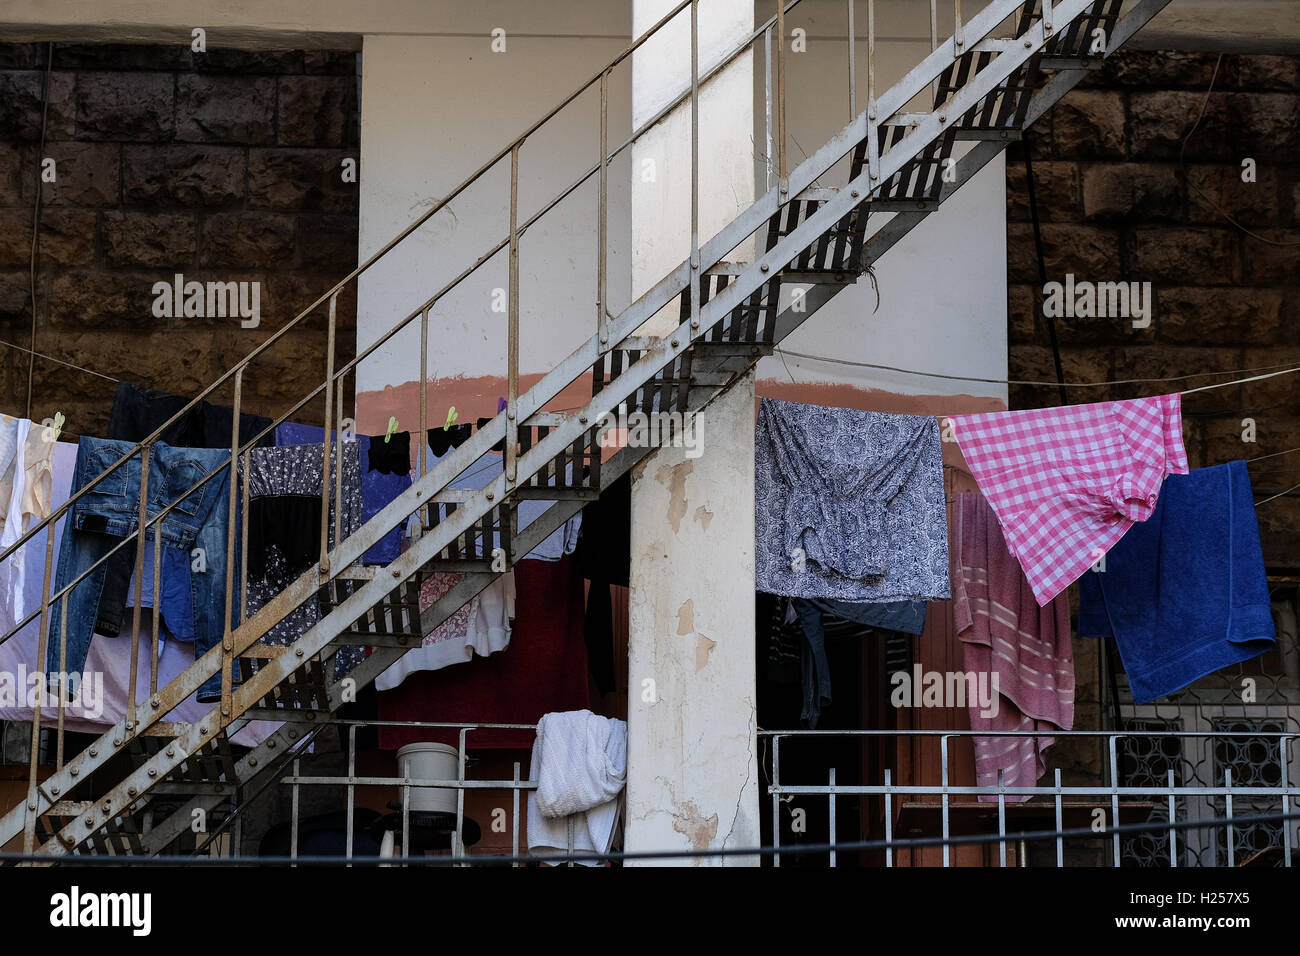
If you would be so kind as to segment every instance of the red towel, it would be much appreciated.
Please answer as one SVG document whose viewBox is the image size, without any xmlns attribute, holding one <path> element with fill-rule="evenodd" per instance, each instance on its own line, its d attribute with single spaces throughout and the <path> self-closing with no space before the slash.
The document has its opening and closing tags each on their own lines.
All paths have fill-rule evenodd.
<svg viewBox="0 0 1300 956">
<path fill-rule="evenodd" d="M 998 684 L 997 714 L 989 715 L 976 703 L 969 707 L 972 731 L 1029 731 L 1040 733 L 1072 729 L 1075 685 L 1068 603 L 1063 593 L 1041 608 L 1019 563 L 1011 556 L 994 512 L 982 495 L 962 493 L 956 507 L 956 555 L 953 588 L 954 625 L 964 648 L 964 667 L 968 673 L 996 675 Z M 996 786 L 998 769 L 1002 769 L 1006 786 L 1033 786 L 1047 768 L 1042 753 L 1055 742 L 1053 736 L 975 737 L 977 785 Z M 1008 802 L 1023 802 L 1030 797 L 1009 795 Z M 996 800 L 995 796 L 982 796 L 980 800 Z"/>
<path fill-rule="evenodd" d="M 572 560 L 567 556 L 558 561 L 524 560 L 515 565 L 516 616 L 510 644 L 503 652 L 434 671 L 410 674 L 397 689 L 379 693 L 379 719 L 490 723 L 536 723 L 546 712 L 580 710 L 589 708 L 587 661 L 584 639 L 584 587 Z M 410 743 L 427 741 L 458 745 L 458 731 L 400 727 L 380 727 L 380 748 L 393 750 Z M 467 748 L 531 748 L 534 738 L 533 731 L 473 731 L 468 735 Z"/>
</svg>

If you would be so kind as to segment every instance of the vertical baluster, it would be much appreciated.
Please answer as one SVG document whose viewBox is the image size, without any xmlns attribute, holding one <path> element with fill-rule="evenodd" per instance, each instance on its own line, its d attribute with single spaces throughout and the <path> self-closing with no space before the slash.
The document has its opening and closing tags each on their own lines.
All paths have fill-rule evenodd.
<svg viewBox="0 0 1300 956">
<path fill-rule="evenodd" d="M 1175 771 L 1171 768 L 1168 772 L 1168 785 L 1169 791 L 1168 800 L 1169 829 L 1168 834 L 1170 853 L 1170 866 L 1175 869 L 1178 865 L 1177 840 L 1177 832 L 1174 826 L 1176 815 L 1176 799 L 1173 792 L 1175 785 Z M 1286 865 L 1290 866 L 1288 853 L 1288 861 Z"/>
<path fill-rule="evenodd" d="M 134 565 L 135 571 L 134 606 L 132 612 L 130 663 L 126 715 L 128 723 L 133 724 L 137 721 L 137 688 L 140 626 L 143 598 L 144 555 L 147 538 L 149 476 L 151 463 L 152 445 L 145 445 L 140 454 L 140 486 L 135 547 L 136 552 Z M 153 613 L 157 615 L 159 609 L 155 606 Z"/>
<path fill-rule="evenodd" d="M 1232 770 L 1229 766 L 1224 772 L 1225 787 L 1229 790 L 1225 796 L 1226 833 L 1227 867 L 1236 867 L 1235 840 L 1235 827 L 1232 821 L 1233 817 Z"/>
<path fill-rule="evenodd" d="M 698 58 L 699 44 L 698 0 L 691 0 L 690 17 L 691 40 L 690 51 L 691 75 L 691 230 L 690 275 L 691 328 L 693 333 L 700 328 L 700 291 L 701 287 L 699 237 L 699 66 Z"/>
<path fill-rule="evenodd" d="M 1283 788 L 1281 796 L 1281 813 L 1284 818 L 1290 815 L 1289 791 L 1290 783 L 1290 773 L 1288 767 L 1288 748 L 1297 738 L 1284 736 L 1279 740 L 1280 768 L 1280 783 Z M 1292 867 L 1292 829 L 1294 821 L 1284 820 L 1282 828 L 1284 858 L 1283 867 Z"/>
<path fill-rule="evenodd" d="M 520 814 L 521 764 L 516 760 L 513 765 L 512 792 L 512 856 L 518 857 L 520 852 L 519 832 Z M 519 861 L 512 862 L 512 868 L 519 868 Z"/>
<path fill-rule="evenodd" d="M 290 858 L 296 860 L 298 856 L 299 832 L 299 806 L 300 786 L 298 780 L 301 771 L 299 758 L 295 758 L 293 765 L 294 782 L 292 786 L 291 797 L 291 815 Z"/>
<path fill-rule="evenodd" d="M 836 771 L 832 766 L 829 770 L 829 788 L 828 829 L 830 849 L 829 858 L 829 864 L 832 869 L 837 866 L 836 837 L 837 820 L 836 781 Z"/>
<path fill-rule="evenodd" d="M 428 444 L 428 356 L 429 308 L 425 307 L 421 312 L 420 345 L 420 411 L 417 462 L 419 477 L 424 477 L 427 467 Z M 421 526 L 423 531 L 424 517 L 424 509 L 421 509 Z"/>
<path fill-rule="evenodd" d="M 779 754 L 780 736 L 775 734 L 772 738 L 772 791 L 773 851 L 773 866 L 779 868 L 781 864 L 780 850 L 781 842 L 781 820 L 780 809 L 781 799 L 778 791 L 781 785 Z"/>
<path fill-rule="evenodd" d="M 506 415 L 506 437 L 504 451 L 505 475 L 508 486 L 516 482 L 518 377 L 519 295 L 518 173 L 520 144 L 516 143 L 511 152 L 509 269 L 508 364 L 508 391 Z"/>
<path fill-rule="evenodd" d="M 772 31 L 770 27 L 764 31 L 765 109 L 766 154 L 764 160 L 766 175 L 766 187 L 769 191 L 773 186 L 774 130 L 772 43 Z"/>
<path fill-rule="evenodd" d="M 157 693 L 160 647 L 161 600 L 160 595 L 161 557 L 163 545 L 161 521 L 154 527 L 153 602 L 151 640 L 149 692 L 151 696 Z"/>
<path fill-rule="evenodd" d="M 891 869 L 894 865 L 893 834 L 892 823 L 892 773 L 887 767 L 884 771 L 885 836 L 886 844 L 886 867 Z"/>
<path fill-rule="evenodd" d="M 851 123 L 856 117 L 856 69 L 855 46 L 855 0 L 847 0 L 847 21 L 848 43 L 847 47 L 848 71 L 849 119 Z"/>
<path fill-rule="evenodd" d="M 343 507 L 342 502 L 343 480 L 343 453 L 340 433 L 339 440 L 335 442 L 336 456 L 334 475 L 334 531 L 333 544 L 336 549 L 343 540 Z M 343 413 L 346 370 L 339 373 L 335 391 L 335 410 L 334 417 L 337 429 L 341 432 L 341 426 L 344 418 Z"/>
<path fill-rule="evenodd" d="M 348 757 L 347 814 L 346 823 L 347 835 L 347 845 L 346 858 L 350 861 L 354 855 L 354 823 L 355 801 L 356 755 L 356 740 L 358 724 L 349 724 Z"/>
<path fill-rule="evenodd" d="M 67 601 L 65 599 L 60 606 L 60 647 L 58 680 L 59 690 L 57 701 L 56 734 L 56 749 L 55 762 L 56 770 L 61 770 L 64 765 L 65 721 L 67 701 L 62 691 L 67 682 L 67 641 L 68 619 Z M 129 718 L 125 725 L 128 731 L 135 727 Z"/>
<path fill-rule="evenodd" d="M 785 50 L 785 0 L 778 0 L 777 7 L 777 141 L 779 188 L 780 197 L 784 199 L 789 193 L 786 147 L 786 99 L 785 95 L 786 83 Z"/>
<path fill-rule="evenodd" d="M 1119 778 L 1118 768 L 1116 736 L 1111 735 L 1109 739 L 1109 765 L 1112 799 L 1111 803 L 1112 811 L 1112 826 L 1118 826 L 1120 819 L 1118 790 Z M 1121 864 L 1120 856 L 1121 852 L 1120 838 L 1118 832 L 1112 832 L 1112 845 L 1113 864 L 1117 869 Z"/>
<path fill-rule="evenodd" d="M 963 31 L 963 24 L 961 0 L 954 0 L 954 52 L 956 56 L 960 56 L 962 52 L 962 48 L 964 44 Z"/>
<path fill-rule="evenodd" d="M 936 6 L 937 0 L 930 0 L 929 7 L 930 37 L 930 48 L 932 53 L 937 47 L 937 13 Z M 931 82 L 932 92 L 932 103 L 935 108 L 938 104 L 937 100 L 938 92 L 938 79 L 937 77 Z"/>
<path fill-rule="evenodd" d="M 235 372 L 232 417 L 231 457 L 229 462 L 228 519 L 226 550 L 226 600 L 224 629 L 221 647 L 221 717 L 227 717 L 231 714 L 232 678 L 234 656 L 233 650 L 235 542 L 238 489 L 234 469 L 240 447 L 240 423 L 244 366 L 240 366 Z M 245 541 L 244 562 L 246 571 L 247 505 L 246 499 L 243 532 Z"/>
<path fill-rule="evenodd" d="M 38 813 L 37 772 L 39 764 L 39 747 L 42 703 L 49 686 L 48 674 L 44 678 L 41 691 L 34 700 L 29 761 L 29 772 L 23 846 L 23 852 L 27 854 L 34 852 L 35 829 Z M 51 521 L 46 530 L 45 562 L 43 574 L 41 606 L 37 644 L 37 665 L 43 672 L 47 671 L 48 633 L 50 610 L 50 595 L 52 570 L 54 566 L 54 543 L 56 522 Z M 60 607 L 66 605 L 67 594 L 60 601 Z"/>
<path fill-rule="evenodd" d="M 948 736 L 944 735 L 940 738 L 941 750 L 941 811 L 943 846 L 943 867 L 951 866 L 950 855 L 950 846 L 948 842 L 950 832 L 948 787 L 949 783 Z"/>
<path fill-rule="evenodd" d="M 999 768 L 997 773 L 998 799 L 999 866 L 1005 869 L 1007 860 L 1006 835 L 1006 806 L 1005 783 L 1005 772 L 1004 768 Z"/>
<path fill-rule="evenodd" d="M 868 0 L 868 26 L 867 111 L 868 122 L 866 127 L 867 145 L 867 154 L 869 177 L 873 185 L 880 178 L 880 145 L 875 122 L 877 118 L 876 99 L 875 66 L 876 61 L 874 0 Z"/>
<path fill-rule="evenodd" d="M 323 467 L 321 493 L 322 514 L 320 528 L 319 580 L 323 580 L 330 574 L 329 550 L 329 531 L 331 459 L 333 440 L 334 367 L 337 293 L 329 300 L 328 317 L 326 370 L 326 388 L 324 406 Z"/>
<path fill-rule="evenodd" d="M 1054 794 L 1056 841 L 1056 866 L 1061 869 L 1064 865 L 1063 858 L 1063 838 L 1060 834 L 1063 828 L 1063 812 L 1061 786 L 1061 770 L 1057 768 L 1054 774 Z"/>
<path fill-rule="evenodd" d="M 598 252 L 596 297 L 597 301 L 597 328 L 600 346 L 608 345 L 608 331 L 606 323 L 607 305 L 607 252 L 608 202 L 608 83 L 610 72 L 607 68 L 602 74 L 600 81 L 600 151 L 598 192 Z"/>
</svg>

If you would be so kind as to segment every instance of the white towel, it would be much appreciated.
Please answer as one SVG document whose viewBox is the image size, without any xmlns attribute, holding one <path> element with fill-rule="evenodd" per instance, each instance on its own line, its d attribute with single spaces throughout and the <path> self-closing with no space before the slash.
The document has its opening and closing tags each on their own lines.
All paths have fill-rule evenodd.
<svg viewBox="0 0 1300 956">
<path fill-rule="evenodd" d="M 598 716 L 587 710 L 546 714 L 539 722 L 530 765 L 530 779 L 539 786 L 529 794 L 527 832 L 531 852 L 564 852 L 572 845 L 573 852 L 602 853 L 609 852 L 622 807 L 621 797 L 626 778 L 627 750 L 627 726 L 624 721 Z M 580 861 L 593 866 L 595 861 Z"/>
</svg>

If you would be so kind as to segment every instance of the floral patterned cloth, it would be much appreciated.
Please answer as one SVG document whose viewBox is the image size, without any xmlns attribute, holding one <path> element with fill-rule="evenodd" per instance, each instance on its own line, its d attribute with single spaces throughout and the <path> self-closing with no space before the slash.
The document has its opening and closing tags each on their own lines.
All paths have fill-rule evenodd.
<svg viewBox="0 0 1300 956">
<path fill-rule="evenodd" d="M 296 445 L 253 449 L 247 456 L 250 510 L 259 499 L 320 497 L 324 467 L 324 445 Z M 247 609 L 250 616 L 263 607 L 297 578 L 301 571 L 290 566 L 289 555 L 302 549 L 300 544 L 268 542 L 259 565 L 266 569 L 258 578 L 251 574 L 247 587 Z M 362 508 L 360 459 L 356 440 L 342 442 L 341 511 L 339 525 L 344 539 L 360 529 Z M 291 645 L 322 618 L 318 601 L 308 600 L 272 628 L 262 639 L 265 644 Z M 365 657 L 363 647 L 345 647 L 336 656 L 336 677 L 346 673 Z M 335 547 L 335 515 L 334 496 L 330 494 L 329 545 Z M 339 445 L 335 445 L 332 466 L 337 464 Z M 330 485 L 335 482 L 331 467 Z M 319 527 L 314 531 L 318 541 Z"/>
<path fill-rule="evenodd" d="M 855 410 L 762 399 L 755 438 L 756 577 L 758 590 L 791 597 L 840 599 L 857 603 L 949 598 L 947 527 L 940 436 L 935 418 Z"/>
<path fill-rule="evenodd" d="M 459 639 L 463 641 L 468 632 L 479 605 L 479 595 L 476 594 L 470 601 L 462 606 L 433 631 L 425 635 L 422 642 L 424 646 L 431 646 L 446 640 Z M 431 607 L 464 578 L 463 574 L 451 572 L 439 572 L 426 579 L 421 587 L 419 604 L 422 612 Z"/>
</svg>

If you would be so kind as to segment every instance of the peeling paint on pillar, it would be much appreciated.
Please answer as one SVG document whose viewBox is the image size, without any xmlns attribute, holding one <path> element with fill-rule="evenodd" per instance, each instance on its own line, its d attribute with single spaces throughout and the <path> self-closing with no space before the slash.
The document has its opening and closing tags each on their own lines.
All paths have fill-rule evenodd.
<svg viewBox="0 0 1300 956">
<path fill-rule="evenodd" d="M 687 511 L 686 479 L 694 471 L 694 462 L 686 461 L 678 464 L 659 468 L 656 473 L 656 480 L 669 488 L 670 495 L 666 518 L 673 528 L 674 535 L 680 533 L 681 522 Z"/>
<path fill-rule="evenodd" d="M 659 699 L 652 706 L 635 695 L 629 700 L 628 812 L 625 845 L 628 852 L 748 847 L 760 843 L 754 677 L 753 380 L 752 373 L 705 409 L 715 427 L 702 457 L 687 463 L 683 449 L 661 448 L 634 471 L 632 496 L 629 678 L 633 687 L 653 678 Z M 656 859 L 655 865 L 746 865 L 758 862 L 751 857 Z M 686 465 L 694 465 L 689 478 L 690 509 L 684 506 Z M 664 515 L 677 514 L 681 525 L 670 534 Z"/>
</svg>

